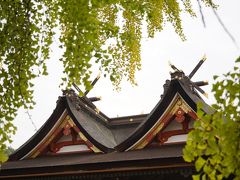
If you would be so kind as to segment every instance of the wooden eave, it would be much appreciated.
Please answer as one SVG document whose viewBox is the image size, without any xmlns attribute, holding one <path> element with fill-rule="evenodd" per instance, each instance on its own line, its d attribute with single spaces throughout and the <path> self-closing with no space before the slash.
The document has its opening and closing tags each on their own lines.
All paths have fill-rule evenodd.
<svg viewBox="0 0 240 180">
<path fill-rule="evenodd" d="M 159 170 L 169 168 L 184 168 L 193 167 L 193 165 L 185 162 L 182 158 L 182 149 L 184 145 L 164 145 L 161 149 L 157 148 L 145 149 L 136 151 L 120 152 L 113 152 L 105 154 L 86 154 L 83 156 L 79 156 L 78 154 L 60 155 L 62 156 L 41 157 L 34 159 L 28 159 L 20 161 L 11 161 L 4 164 L 1 171 L 0 178 L 1 179 L 37 176 L 46 176 L 69 175 L 75 175 L 94 174 L 124 172 L 142 171 L 155 170 Z"/>
</svg>

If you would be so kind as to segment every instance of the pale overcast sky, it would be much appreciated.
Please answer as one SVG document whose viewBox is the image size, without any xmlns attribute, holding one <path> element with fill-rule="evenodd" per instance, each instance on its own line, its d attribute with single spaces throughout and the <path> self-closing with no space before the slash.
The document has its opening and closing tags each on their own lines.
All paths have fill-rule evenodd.
<svg viewBox="0 0 240 180">
<path fill-rule="evenodd" d="M 137 78 L 138 86 L 132 87 L 128 82 L 123 82 L 121 93 L 114 92 L 111 84 L 108 79 L 100 78 L 100 79 L 88 96 L 102 96 L 102 101 L 95 103 L 101 111 L 111 117 L 149 113 L 159 100 L 163 90 L 162 86 L 166 79 L 170 79 L 168 61 L 170 61 L 188 75 L 205 53 L 207 57 L 207 60 L 193 77 L 193 81 L 208 80 L 211 84 L 203 88 L 209 95 L 209 99 L 205 99 L 210 105 L 214 100 L 211 91 L 212 75 L 220 75 L 228 71 L 233 67 L 235 59 L 240 55 L 240 50 L 234 44 L 225 32 L 210 9 L 203 8 L 206 24 L 206 28 L 203 27 L 200 17 L 197 19 L 193 19 L 189 16 L 183 15 L 183 23 L 184 31 L 187 37 L 187 41 L 183 42 L 180 39 L 175 33 L 171 25 L 167 25 L 164 31 L 158 33 L 154 39 L 150 39 L 144 38 L 142 42 L 142 70 L 137 73 Z M 53 46 L 51 59 L 48 64 L 48 68 L 49 76 L 35 79 L 35 100 L 37 104 L 34 109 L 30 113 L 34 122 L 39 129 L 44 122 L 49 118 L 55 107 L 58 98 L 62 93 L 58 86 L 60 83 L 62 68 L 58 62 L 61 52 L 57 47 L 57 42 Z M 240 47 L 240 0 L 219 1 L 219 8 L 218 13 L 224 23 L 235 38 Z M 17 148 L 30 138 L 35 132 L 32 124 L 24 110 L 20 110 L 14 122 L 18 129 L 16 134 L 13 138 L 12 148 Z"/>
</svg>

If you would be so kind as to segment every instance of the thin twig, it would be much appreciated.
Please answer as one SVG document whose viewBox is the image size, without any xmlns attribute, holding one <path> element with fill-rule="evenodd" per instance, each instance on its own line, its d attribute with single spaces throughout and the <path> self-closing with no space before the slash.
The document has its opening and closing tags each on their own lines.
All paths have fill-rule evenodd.
<svg viewBox="0 0 240 180">
<path fill-rule="evenodd" d="M 213 12 L 217 19 L 220 24 L 224 30 L 230 38 L 237 48 L 238 49 L 239 49 L 238 45 L 235 39 L 228 29 L 227 28 L 218 14 L 214 8 L 212 8 Z"/>
<path fill-rule="evenodd" d="M 18 66 L 18 74 L 19 80 L 18 78 L 19 84 L 19 88 L 18 86 L 20 95 L 21 96 L 23 105 L 26 109 L 26 114 L 28 115 L 29 119 L 31 122 L 33 126 L 35 131 L 37 131 L 37 128 L 33 120 L 32 119 L 28 109 L 29 109 L 29 108 L 25 102 L 24 98 L 22 93 L 20 83 L 21 85 L 21 76 L 20 72 L 21 68 L 21 63 L 19 63 Z M 26 15 L 29 19 L 30 22 L 30 3 L 31 1 L 29 0 L 26 5 L 28 8 L 28 9 L 25 15 Z M 28 23 L 29 26 L 29 22 Z"/>
<path fill-rule="evenodd" d="M 34 128 L 35 132 L 37 132 L 37 128 L 33 120 L 32 121 L 32 116 L 30 114 L 28 110 L 25 112 L 28 116 L 28 117 L 32 124 Z"/>
<path fill-rule="evenodd" d="M 198 4 L 199 10 L 201 17 L 204 28 L 206 28 L 206 25 L 204 16 L 202 11 L 202 7 L 200 2 L 201 1 L 197 0 Z"/>
</svg>

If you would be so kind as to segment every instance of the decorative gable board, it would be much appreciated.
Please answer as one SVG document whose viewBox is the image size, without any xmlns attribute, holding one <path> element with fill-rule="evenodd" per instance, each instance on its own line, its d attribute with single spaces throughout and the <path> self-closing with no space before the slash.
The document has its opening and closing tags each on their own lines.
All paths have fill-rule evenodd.
<svg viewBox="0 0 240 180">
<path fill-rule="evenodd" d="M 66 110 L 65 110 L 54 126 L 42 140 L 34 149 L 21 159 L 32 158 L 36 158 L 37 156 L 48 155 L 54 155 L 66 153 L 76 153 L 93 152 L 97 153 L 98 152 L 102 152 L 89 141 L 79 129 L 68 114 Z"/>
<path fill-rule="evenodd" d="M 48 152 L 45 154 L 57 154 L 62 153 L 81 152 L 92 152 L 92 151 L 91 147 L 93 146 L 90 142 L 86 141 L 86 142 L 82 139 L 81 139 L 79 135 L 80 131 L 72 121 L 70 117 L 68 115 L 67 119 L 68 119 L 64 126 L 60 132 L 58 132 L 53 140 L 47 147 Z"/>
<path fill-rule="evenodd" d="M 151 144 L 156 145 L 161 145 L 167 143 L 178 143 L 185 142 L 186 140 L 187 134 L 191 129 L 189 126 L 189 122 L 194 120 L 197 118 L 196 114 L 193 109 L 189 106 L 181 96 L 180 94 L 176 93 L 176 94 L 166 110 L 165 111 L 152 127 L 145 135 L 129 148 L 126 151 L 137 149 L 142 149 L 146 146 L 150 146 Z"/>
</svg>

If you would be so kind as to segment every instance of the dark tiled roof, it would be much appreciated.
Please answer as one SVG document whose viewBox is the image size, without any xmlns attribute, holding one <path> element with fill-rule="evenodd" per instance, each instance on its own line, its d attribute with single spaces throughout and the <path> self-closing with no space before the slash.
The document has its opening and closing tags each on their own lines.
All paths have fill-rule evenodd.
<svg viewBox="0 0 240 180">
<path fill-rule="evenodd" d="M 116 144 L 114 137 L 111 131 L 106 125 L 107 122 L 105 122 L 104 121 L 106 118 L 102 116 L 95 111 L 89 113 L 89 109 L 88 112 L 82 108 L 87 108 L 80 104 L 81 99 L 80 101 L 79 97 L 77 100 L 72 100 L 73 98 L 69 97 L 71 98 L 67 98 L 68 105 L 69 111 L 70 112 L 74 120 L 77 121 L 76 125 L 79 125 L 80 131 L 82 131 L 86 136 L 86 134 L 90 135 L 87 138 L 94 144 L 98 143 L 106 147 L 107 148 L 113 148 L 117 145 Z M 76 107 L 77 104 L 80 108 L 78 110 Z M 96 141 L 95 143 L 91 141 Z"/>
</svg>

